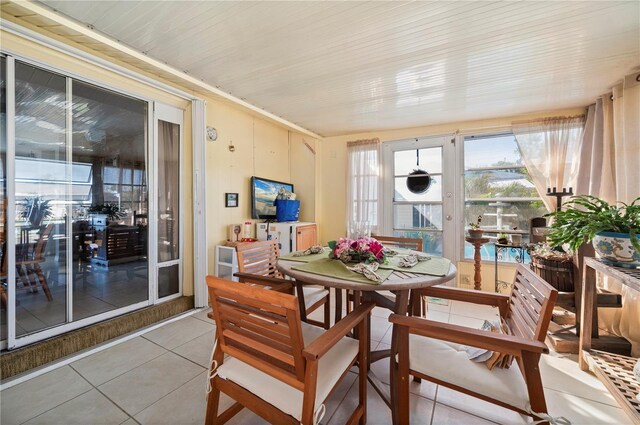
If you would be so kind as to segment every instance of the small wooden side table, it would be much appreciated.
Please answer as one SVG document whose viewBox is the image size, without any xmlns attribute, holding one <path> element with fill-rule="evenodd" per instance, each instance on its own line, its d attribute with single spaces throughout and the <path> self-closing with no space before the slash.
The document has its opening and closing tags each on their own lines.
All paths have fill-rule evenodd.
<svg viewBox="0 0 640 425">
<path fill-rule="evenodd" d="M 481 257 L 480 250 L 483 245 L 489 242 L 490 238 L 479 238 L 465 237 L 465 241 L 471 243 L 474 247 L 474 271 L 475 269 L 474 278 L 474 290 L 481 290 Z"/>
</svg>

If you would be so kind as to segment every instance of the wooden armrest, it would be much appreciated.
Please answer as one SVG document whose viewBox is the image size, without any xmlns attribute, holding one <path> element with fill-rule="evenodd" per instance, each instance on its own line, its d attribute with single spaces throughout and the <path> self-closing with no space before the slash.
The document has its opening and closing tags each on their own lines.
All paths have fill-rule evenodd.
<svg viewBox="0 0 640 425">
<path fill-rule="evenodd" d="M 435 286 L 419 289 L 420 295 L 472 303 L 484 305 L 496 306 L 500 309 L 500 314 L 504 317 L 507 311 L 510 297 L 509 295 L 489 292 L 442 286 Z"/>
<path fill-rule="evenodd" d="M 543 343 L 538 341 L 534 341 L 511 335 L 495 333 L 487 331 L 422 319 L 421 318 L 404 316 L 393 314 L 388 319 L 395 325 L 407 327 L 410 333 L 432 338 L 486 349 L 521 357 L 523 351 L 538 353 L 548 353 L 548 347 Z"/>
<path fill-rule="evenodd" d="M 373 302 L 367 302 L 360 305 L 354 310 L 332 327 L 325 332 L 319 337 L 310 343 L 303 351 L 303 355 L 310 360 L 316 360 L 320 358 L 325 354 L 351 330 L 361 323 L 364 318 L 368 316 L 375 305 Z"/>
<path fill-rule="evenodd" d="M 295 281 L 288 280 L 274 277 L 250 274 L 251 273 L 236 272 L 234 276 L 238 277 L 240 282 L 245 283 L 255 284 L 270 287 L 272 290 L 280 292 L 293 293 L 293 284 Z"/>
</svg>

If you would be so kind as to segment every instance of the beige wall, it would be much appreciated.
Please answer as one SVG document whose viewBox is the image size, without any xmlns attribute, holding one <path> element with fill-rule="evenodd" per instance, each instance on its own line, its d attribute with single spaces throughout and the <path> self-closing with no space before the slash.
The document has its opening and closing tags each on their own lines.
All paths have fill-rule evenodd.
<svg viewBox="0 0 640 425">
<path fill-rule="evenodd" d="M 206 142 L 207 167 L 206 178 L 208 249 L 209 273 L 214 273 L 215 246 L 226 241 L 228 224 L 241 224 L 246 221 L 257 222 L 251 218 L 251 204 L 250 181 L 251 176 L 257 176 L 269 179 L 293 183 L 297 195 L 301 202 L 301 221 L 316 221 L 315 176 L 316 161 L 315 154 L 303 144 L 306 143 L 314 150 L 317 140 L 297 133 L 291 132 L 279 125 L 264 120 L 240 110 L 225 102 L 209 100 L 207 104 L 206 125 L 217 128 L 219 138 L 214 142 Z M 239 206 L 235 208 L 224 208 L 226 192 L 239 193 Z M 228 149 L 231 141 L 236 149 L 232 152 Z"/>
</svg>

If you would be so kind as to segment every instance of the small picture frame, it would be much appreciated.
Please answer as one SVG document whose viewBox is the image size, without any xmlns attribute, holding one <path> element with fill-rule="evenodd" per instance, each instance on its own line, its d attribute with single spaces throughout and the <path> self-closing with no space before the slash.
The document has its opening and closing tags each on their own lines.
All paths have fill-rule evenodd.
<svg viewBox="0 0 640 425">
<path fill-rule="evenodd" d="M 225 193 L 225 207 L 238 207 L 238 193 Z"/>
</svg>

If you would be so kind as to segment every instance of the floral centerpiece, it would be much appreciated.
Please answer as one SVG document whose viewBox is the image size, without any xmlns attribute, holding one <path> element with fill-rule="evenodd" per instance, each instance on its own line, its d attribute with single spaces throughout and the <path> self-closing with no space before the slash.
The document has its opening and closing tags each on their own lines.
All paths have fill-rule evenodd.
<svg viewBox="0 0 640 425">
<path fill-rule="evenodd" d="M 373 238 L 367 237 L 362 237 L 355 239 L 342 238 L 337 241 L 329 241 L 328 244 L 331 250 L 329 257 L 334 259 L 338 259 L 345 263 L 361 262 L 370 263 L 375 262 L 383 264 L 386 263 L 387 259 L 383 246 L 380 242 Z"/>
</svg>

